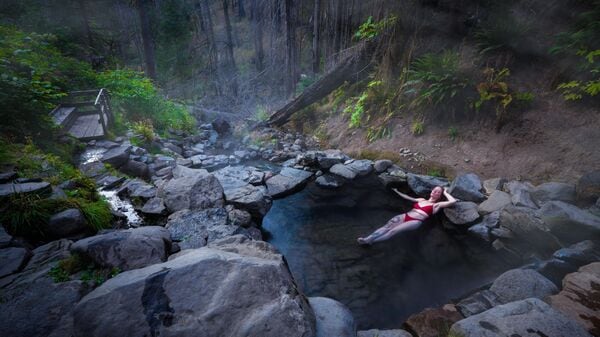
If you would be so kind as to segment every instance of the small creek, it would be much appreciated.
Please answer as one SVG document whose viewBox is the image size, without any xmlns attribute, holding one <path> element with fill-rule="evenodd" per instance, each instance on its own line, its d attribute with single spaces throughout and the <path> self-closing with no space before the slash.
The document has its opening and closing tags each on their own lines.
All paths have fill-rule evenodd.
<svg viewBox="0 0 600 337">
<path fill-rule="evenodd" d="M 285 257 L 299 286 L 306 295 L 331 297 L 347 305 L 353 313 L 360 329 L 379 328 L 397 328 L 411 315 L 427 307 L 443 305 L 491 281 L 501 273 L 511 267 L 488 249 L 480 248 L 465 235 L 451 234 L 442 228 L 440 215 L 435 216 L 417 230 L 400 234 L 385 242 L 369 247 L 361 247 L 356 242 L 357 237 L 367 234 L 386 223 L 392 216 L 406 211 L 411 205 L 383 188 L 376 178 L 372 177 L 354 181 L 337 190 L 323 190 L 312 182 L 302 191 L 283 199 L 275 200 L 271 209 L 263 220 L 263 227 L 268 241 L 277 247 Z"/>
</svg>

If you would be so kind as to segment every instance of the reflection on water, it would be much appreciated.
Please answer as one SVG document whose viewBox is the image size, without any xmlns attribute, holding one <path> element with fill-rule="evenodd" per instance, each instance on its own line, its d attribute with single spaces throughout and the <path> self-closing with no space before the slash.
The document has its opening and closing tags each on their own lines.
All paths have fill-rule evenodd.
<svg viewBox="0 0 600 337">
<path fill-rule="evenodd" d="M 127 218 L 129 227 L 137 227 L 139 226 L 144 222 L 134 209 L 133 205 L 129 202 L 125 200 L 120 199 L 115 190 L 106 191 L 101 189 L 98 193 L 106 198 L 110 205 L 113 210 L 123 213 Z"/>
<path fill-rule="evenodd" d="M 353 313 L 360 329 L 376 328 L 398 328 L 409 315 L 428 307 L 442 305 L 488 282 L 509 267 L 487 251 L 465 245 L 463 240 L 442 230 L 438 216 L 414 231 L 401 234 L 385 242 L 367 248 L 357 245 L 356 238 L 364 235 L 383 225 L 391 217 L 406 210 L 411 205 L 383 188 L 375 181 L 362 180 L 336 191 L 323 190 L 312 184 L 303 191 L 284 199 L 274 201 L 273 206 L 263 221 L 263 227 L 269 234 L 269 241 L 283 253 L 300 288 L 309 296 L 324 296 L 336 299 L 348 306 Z"/>
</svg>

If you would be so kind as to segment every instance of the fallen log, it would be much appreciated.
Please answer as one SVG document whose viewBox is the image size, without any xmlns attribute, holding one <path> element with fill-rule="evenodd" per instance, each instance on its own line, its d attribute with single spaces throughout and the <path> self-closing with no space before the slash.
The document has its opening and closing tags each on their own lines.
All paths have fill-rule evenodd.
<svg viewBox="0 0 600 337">
<path fill-rule="evenodd" d="M 271 126 L 281 126 L 287 122 L 294 113 L 323 98 L 346 82 L 353 83 L 362 79 L 368 74 L 372 67 L 372 59 L 375 52 L 374 44 L 366 41 L 359 45 L 355 46 L 348 56 L 343 59 L 336 67 L 320 79 L 304 90 L 304 92 L 271 115 L 266 123 Z"/>
</svg>

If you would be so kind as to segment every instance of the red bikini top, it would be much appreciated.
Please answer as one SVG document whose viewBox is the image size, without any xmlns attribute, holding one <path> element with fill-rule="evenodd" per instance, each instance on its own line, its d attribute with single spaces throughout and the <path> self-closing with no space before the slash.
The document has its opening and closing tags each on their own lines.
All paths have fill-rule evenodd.
<svg viewBox="0 0 600 337">
<path fill-rule="evenodd" d="M 421 207 L 417 201 L 413 206 L 414 209 L 416 209 L 424 211 L 426 214 L 431 215 L 433 214 L 433 205 L 428 205 Z"/>
</svg>

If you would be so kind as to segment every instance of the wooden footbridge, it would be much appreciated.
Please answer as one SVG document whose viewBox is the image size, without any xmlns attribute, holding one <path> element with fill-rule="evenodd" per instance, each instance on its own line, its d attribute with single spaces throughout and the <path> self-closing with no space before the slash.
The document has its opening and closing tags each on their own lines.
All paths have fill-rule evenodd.
<svg viewBox="0 0 600 337">
<path fill-rule="evenodd" d="M 101 139 L 107 135 L 108 129 L 112 125 L 114 120 L 110 104 L 110 100 L 106 89 L 92 89 L 94 90 L 74 91 L 69 93 L 65 101 L 58 105 L 50 114 L 56 124 L 60 126 L 63 131 L 82 141 Z"/>
</svg>

